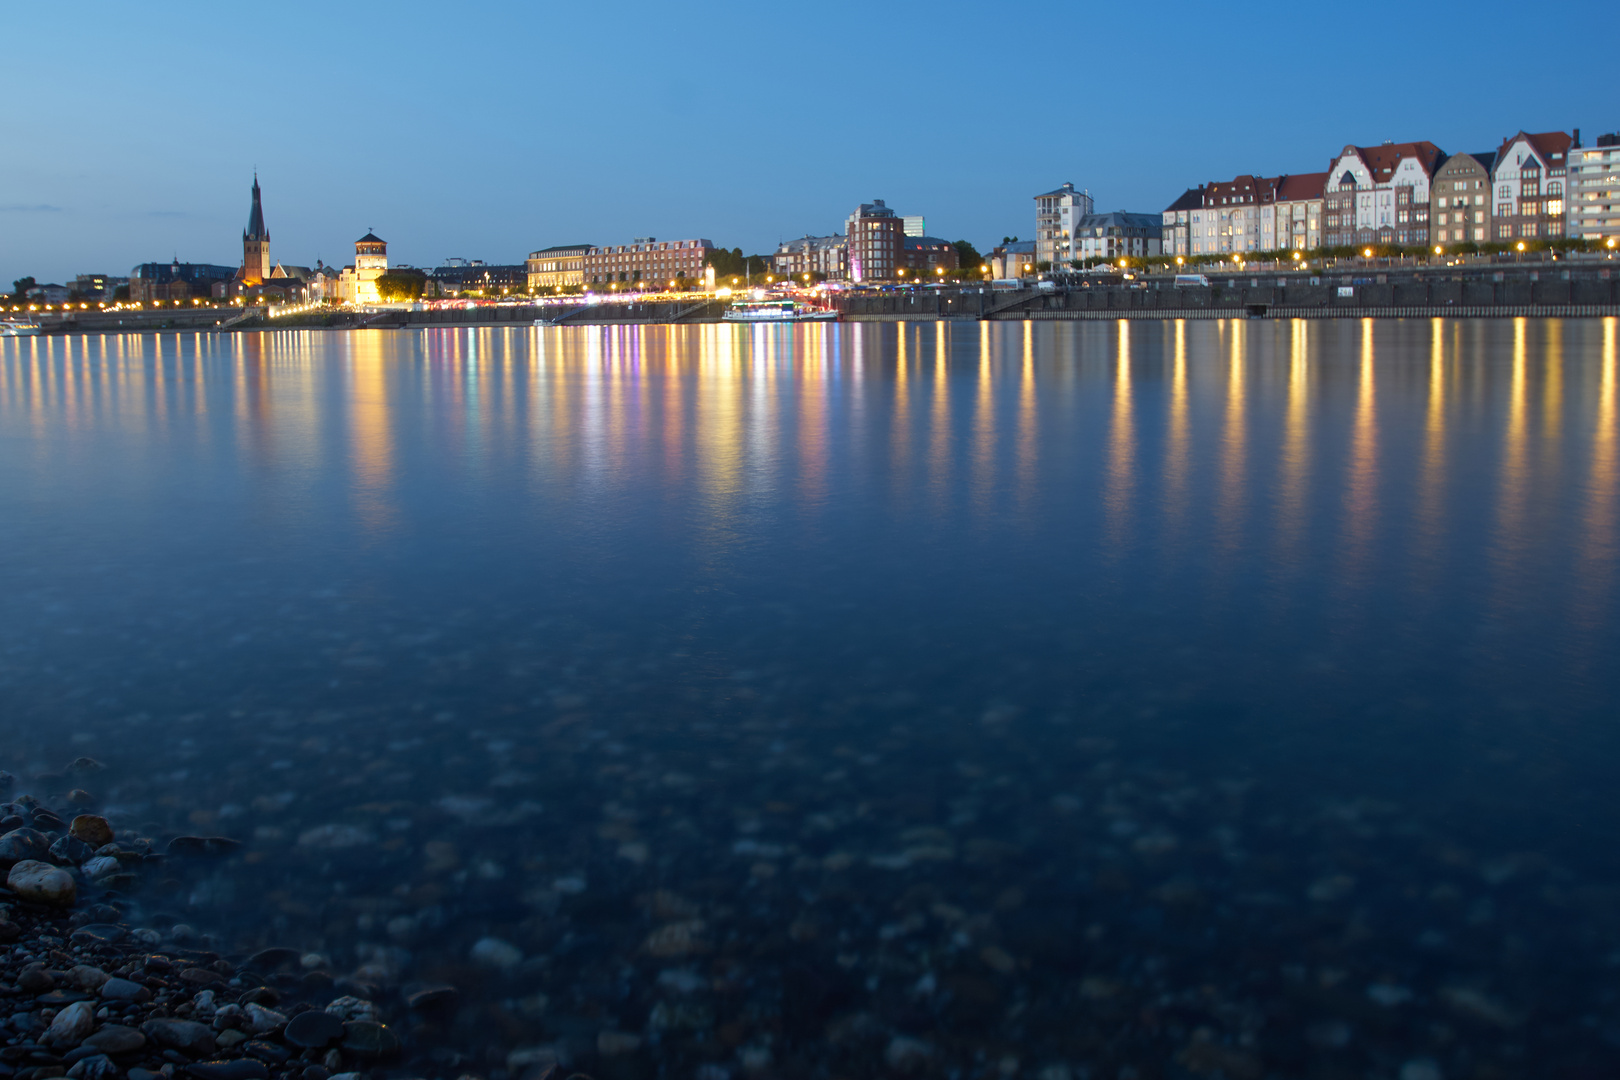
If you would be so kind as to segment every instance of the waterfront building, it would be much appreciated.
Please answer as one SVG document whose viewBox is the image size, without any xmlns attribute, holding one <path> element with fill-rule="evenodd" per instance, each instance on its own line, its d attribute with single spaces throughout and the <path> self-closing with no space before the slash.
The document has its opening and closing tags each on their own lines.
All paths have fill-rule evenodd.
<svg viewBox="0 0 1620 1080">
<path fill-rule="evenodd" d="M 907 215 L 901 217 L 904 236 L 913 237 L 922 237 L 926 235 L 926 224 L 925 217 L 921 215 Z"/>
<path fill-rule="evenodd" d="M 1073 246 L 1078 260 L 1098 259 L 1114 263 L 1121 258 L 1139 258 L 1162 254 L 1162 216 L 1158 214 L 1116 211 L 1108 213 L 1085 215 L 1072 224 Z"/>
<path fill-rule="evenodd" d="M 991 268 L 991 277 L 998 279 L 1014 279 L 1030 276 L 1035 273 L 1037 246 L 1036 241 L 1019 241 L 1013 240 L 993 248 L 986 260 Z"/>
<path fill-rule="evenodd" d="M 27 289 L 24 294 L 26 299 L 49 304 L 65 303 L 73 292 L 69 287 L 56 283 L 46 283 L 33 285 Z"/>
<path fill-rule="evenodd" d="M 306 283 L 306 300 L 314 303 L 335 302 L 340 298 L 339 281 L 339 272 L 336 268 L 325 265 L 319 258 Z"/>
<path fill-rule="evenodd" d="M 1581 149 L 1578 138 L 1569 153 L 1567 184 L 1567 236 L 1590 240 L 1620 238 L 1620 134 L 1605 134 L 1597 137 L 1594 147 Z"/>
<path fill-rule="evenodd" d="M 903 220 L 879 198 L 870 203 L 862 204 L 846 220 L 846 235 L 849 280 L 858 283 L 896 281 L 900 269 L 904 266 L 904 235 Z"/>
<path fill-rule="evenodd" d="M 339 297 L 343 302 L 363 304 L 381 302 L 375 281 L 388 271 L 387 246 L 385 241 L 370 231 L 355 243 L 355 263 L 343 268 L 339 275 L 338 286 Z"/>
<path fill-rule="evenodd" d="M 1431 198 L 1431 239 L 1437 245 L 1492 242 L 1492 169 L 1496 155 L 1495 151 L 1454 154 L 1447 158 L 1435 173 Z"/>
<path fill-rule="evenodd" d="M 526 260 L 526 284 L 530 293 L 546 289 L 581 287 L 585 280 L 585 258 L 592 246 L 587 244 L 554 246 L 529 253 Z"/>
<path fill-rule="evenodd" d="M 714 246 L 708 239 L 690 239 L 660 242 L 653 237 L 643 237 L 627 245 L 591 246 L 583 258 L 582 276 L 586 285 L 599 288 L 634 287 L 640 283 L 664 289 L 670 281 L 690 286 L 703 279 L 706 261 Z"/>
<path fill-rule="evenodd" d="M 1036 204 L 1036 258 L 1038 262 L 1047 262 L 1056 266 L 1080 257 L 1073 242 L 1074 224 L 1081 218 L 1094 213 L 1094 203 L 1089 191 L 1077 191 L 1072 183 L 1065 183 L 1060 188 L 1034 197 Z"/>
<path fill-rule="evenodd" d="M 454 260 L 458 265 L 447 264 L 434 269 L 426 278 L 432 285 L 431 292 L 436 295 L 455 296 L 465 292 L 484 297 L 496 297 L 524 294 L 529 290 L 529 264 L 488 264 L 480 260 Z"/>
<path fill-rule="evenodd" d="M 1269 245 L 1265 250 L 1284 251 L 1308 251 L 1322 246 L 1322 227 L 1328 172 L 1284 175 L 1274 179 L 1269 189 L 1270 205 L 1262 207 L 1262 244 Z"/>
<path fill-rule="evenodd" d="M 118 287 L 129 285 L 129 279 L 102 274 L 93 273 L 77 275 L 71 290 L 83 299 L 111 301 Z"/>
<path fill-rule="evenodd" d="M 1576 140 L 1567 132 L 1552 132 L 1529 134 L 1522 131 L 1503 141 L 1497 152 L 1492 177 L 1494 189 L 1492 224 L 1496 242 L 1503 243 L 1526 239 L 1558 238 L 1564 236 L 1565 214 L 1565 185 L 1570 152 Z"/>
<path fill-rule="evenodd" d="M 137 303 L 178 300 L 213 295 L 215 283 L 227 284 L 233 280 L 238 272 L 237 268 L 212 264 L 197 264 L 181 263 L 177 259 L 169 263 L 144 263 L 132 268 L 129 285 L 131 301 Z"/>
<path fill-rule="evenodd" d="M 902 250 L 903 263 L 909 277 L 913 274 L 922 277 L 940 277 L 939 270 L 949 271 L 957 269 L 960 263 L 959 254 L 953 243 L 938 237 L 908 235 L 903 237 Z"/>
<path fill-rule="evenodd" d="M 843 235 L 807 236 L 780 244 L 772 259 L 773 271 L 779 275 L 800 280 L 807 273 L 829 280 L 843 280 L 848 274 L 848 237 Z"/>
<path fill-rule="evenodd" d="M 1374 244 L 1425 245 L 1429 242 L 1431 182 L 1445 155 L 1434 143 L 1426 142 L 1387 143 L 1374 147 L 1347 146 L 1332 160 L 1325 195 L 1324 244 L 1329 247 Z"/>
<path fill-rule="evenodd" d="M 1183 256 L 1192 255 L 1191 240 L 1191 228 L 1196 216 L 1202 225 L 1202 211 L 1205 188 L 1201 185 L 1196 188 L 1189 188 L 1162 212 L 1161 242 L 1164 255 Z"/>
<path fill-rule="evenodd" d="M 248 224 L 243 234 L 243 261 L 236 278 L 243 286 L 255 286 L 269 278 L 272 268 L 270 258 L 270 236 L 265 225 L 261 202 L 261 192 L 255 171 L 251 194 L 251 204 Z"/>
</svg>

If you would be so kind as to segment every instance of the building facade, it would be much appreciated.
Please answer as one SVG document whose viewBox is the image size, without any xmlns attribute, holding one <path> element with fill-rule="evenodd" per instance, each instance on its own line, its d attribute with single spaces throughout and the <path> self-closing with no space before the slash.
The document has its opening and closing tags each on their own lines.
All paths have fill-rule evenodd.
<svg viewBox="0 0 1620 1080">
<path fill-rule="evenodd" d="M 1081 260 L 1102 260 L 1111 263 L 1123 258 L 1131 259 L 1162 254 L 1162 216 L 1158 214 L 1117 211 L 1084 216 L 1072 225 L 1076 257 Z"/>
<path fill-rule="evenodd" d="M 1583 149 L 1577 144 L 1570 150 L 1567 180 L 1567 236 L 1591 240 L 1609 240 L 1620 236 L 1620 134 L 1598 135 L 1594 147 Z"/>
<path fill-rule="evenodd" d="M 940 272 L 949 272 L 957 269 L 960 263 L 959 254 L 951 242 L 938 237 L 920 236 L 906 236 L 903 240 L 903 257 L 904 267 L 907 271 L 906 277 L 938 278 L 944 275 Z"/>
<path fill-rule="evenodd" d="M 585 258 L 593 245 L 560 245 L 529 253 L 526 260 L 527 288 L 532 292 L 550 289 L 560 289 L 580 287 L 585 283 Z"/>
<path fill-rule="evenodd" d="M 923 215 L 908 215 L 902 217 L 902 224 L 904 235 L 911 237 L 922 237 L 926 235 L 926 221 Z"/>
<path fill-rule="evenodd" d="M 131 302 L 146 303 L 211 296 L 215 283 L 229 283 L 236 277 L 237 269 L 211 264 L 189 264 L 176 261 L 167 264 L 159 263 L 140 264 L 132 269 L 129 284 Z"/>
<path fill-rule="evenodd" d="M 848 237 L 841 235 L 816 237 L 808 236 L 780 244 L 772 260 L 774 273 L 783 276 L 801 280 L 806 273 L 828 280 L 843 280 L 848 274 Z"/>
<path fill-rule="evenodd" d="M 1036 262 L 1046 262 L 1056 266 L 1080 257 L 1074 244 L 1074 226 L 1079 219 L 1094 213 L 1094 203 L 1089 191 L 1077 191 L 1072 183 L 1065 183 L 1060 188 L 1034 197 L 1036 204 Z"/>
<path fill-rule="evenodd" d="M 998 279 L 1015 279 L 1032 276 L 1035 272 L 1037 246 L 1035 241 L 1015 241 L 1007 242 L 994 248 L 986 260 L 991 268 L 991 277 Z"/>
<path fill-rule="evenodd" d="M 479 261 L 468 263 L 464 260 L 457 260 L 467 264 L 458 266 L 446 265 L 438 267 L 425 276 L 432 287 L 429 291 L 434 295 L 455 296 L 465 293 L 487 298 L 527 294 L 529 287 L 529 264 L 489 264 Z"/>
<path fill-rule="evenodd" d="M 899 271 L 904 265 L 904 235 L 903 220 L 879 198 L 868 204 L 862 204 L 846 220 L 846 237 L 849 280 L 858 283 L 886 282 L 899 279 Z"/>
<path fill-rule="evenodd" d="M 1497 243 L 1560 238 L 1564 236 L 1566 206 L 1565 191 L 1570 152 L 1574 144 L 1573 136 L 1563 132 L 1529 134 L 1522 131 L 1503 142 L 1497 153 L 1493 171 L 1492 225 Z"/>
<path fill-rule="evenodd" d="M 1280 252 L 1305 252 L 1322 246 L 1322 226 L 1328 173 L 1282 175 L 1269 182 L 1267 193 L 1270 203 L 1262 205 L 1262 242 L 1268 250 Z"/>
<path fill-rule="evenodd" d="M 1184 257 L 1191 254 L 1191 228 L 1195 212 L 1201 218 L 1204 195 L 1204 185 L 1194 188 L 1189 188 L 1162 212 L 1161 239 L 1164 254 Z"/>
<path fill-rule="evenodd" d="M 671 282 L 690 284 L 703 279 L 705 262 L 713 247 L 709 240 L 699 239 L 660 242 L 647 236 L 627 245 L 590 247 L 583 258 L 582 274 L 585 286 L 604 288 L 665 287 Z"/>
<path fill-rule="evenodd" d="M 1449 156 L 1435 173 L 1431 197 L 1431 241 L 1438 246 L 1492 242 L 1494 234 L 1492 226 L 1492 168 L 1495 158 L 1495 151 L 1473 153 L 1460 153 Z"/>
<path fill-rule="evenodd" d="M 1347 146 L 1333 159 L 1325 187 L 1324 244 L 1329 247 L 1374 244 L 1428 245 L 1430 236 L 1431 183 L 1445 156 L 1433 143 L 1424 141 L 1365 147 Z"/>
</svg>

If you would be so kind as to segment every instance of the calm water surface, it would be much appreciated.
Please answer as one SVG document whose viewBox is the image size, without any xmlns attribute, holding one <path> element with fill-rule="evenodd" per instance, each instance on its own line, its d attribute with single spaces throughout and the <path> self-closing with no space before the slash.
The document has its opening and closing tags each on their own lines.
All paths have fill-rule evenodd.
<svg viewBox="0 0 1620 1080">
<path fill-rule="evenodd" d="M 1615 786 L 1620 508 L 1617 325 L 1615 319 L 520 329 L 49 338 L 0 342 L 0 766 L 27 778 L 89 753 L 109 765 L 94 791 L 112 817 L 149 835 L 224 833 L 247 841 L 235 858 L 159 881 L 131 900 L 131 918 L 212 937 L 224 953 L 291 944 L 386 1004 L 412 1045 L 396 1074 L 523 1079 L 552 1058 L 607 1076 L 1398 1077 L 1608 1076 L 1620 1071 L 1620 822 Z M 399 993 L 424 982 L 459 986 L 459 1009 L 413 1017 Z"/>
</svg>

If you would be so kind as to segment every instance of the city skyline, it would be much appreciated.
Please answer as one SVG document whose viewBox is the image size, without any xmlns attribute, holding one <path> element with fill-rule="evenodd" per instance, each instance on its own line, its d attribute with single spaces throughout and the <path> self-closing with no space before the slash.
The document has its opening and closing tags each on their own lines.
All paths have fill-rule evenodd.
<svg viewBox="0 0 1620 1080">
<path fill-rule="evenodd" d="M 234 262 L 246 181 L 257 167 L 281 260 L 343 264 L 354 238 L 374 225 L 404 263 L 432 267 L 453 256 L 516 263 L 530 250 L 577 240 L 611 244 L 638 235 L 713 237 L 715 244 L 765 253 L 787 238 L 837 232 L 851 205 L 881 197 L 903 214 L 926 214 L 931 233 L 980 245 L 1032 232 L 1031 196 L 1068 181 L 1093 192 L 1097 211 L 1161 211 L 1193 181 L 1263 168 L 1270 174 L 1319 171 L 1346 142 L 1432 140 L 1451 154 L 1493 146 L 1512 131 L 1620 128 L 1620 96 L 1597 65 L 1568 60 L 1555 80 L 1475 80 L 1465 96 L 1445 93 L 1444 69 L 1369 46 L 1348 89 L 1323 76 L 1302 88 L 1287 59 L 1232 58 L 1268 13 L 1178 11 L 1145 32 L 1115 13 L 1076 13 L 1082 33 L 1066 63 L 1045 64 L 1027 20 L 963 5 L 892 5 L 883 16 L 837 4 L 794 16 L 721 5 L 699 20 L 660 8 L 535 13 L 512 5 L 477 20 L 449 20 L 438 7 L 407 5 L 323 14 L 326 30 L 227 13 L 198 18 L 108 10 L 81 26 L 43 8 L 7 15 L 10 33 L 38 43 L 0 73 L 7 100 L 26 104 L 9 121 L 17 152 L 0 162 L 0 284 L 23 275 L 60 281 L 82 272 L 120 273 L 151 259 Z M 1449 13 L 1401 12 L 1402 33 L 1496 59 L 1520 43 L 1504 5 L 1491 5 L 1460 29 Z M 244 52 L 287 93 L 259 99 L 229 92 Z M 1331 21 L 1293 12 L 1287 32 L 1338 55 Z M 1610 5 L 1578 4 L 1566 18 L 1600 38 L 1620 25 Z M 1098 42 L 1128 42 L 1133 52 L 1101 64 L 1085 59 Z M 935 77 L 911 75 L 926 58 L 937 60 Z"/>
</svg>

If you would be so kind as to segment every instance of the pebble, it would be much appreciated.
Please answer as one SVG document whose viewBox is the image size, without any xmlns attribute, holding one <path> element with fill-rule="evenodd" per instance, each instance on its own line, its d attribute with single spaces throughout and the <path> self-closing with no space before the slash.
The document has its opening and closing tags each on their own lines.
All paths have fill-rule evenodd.
<svg viewBox="0 0 1620 1080">
<path fill-rule="evenodd" d="M 287 1041 L 298 1046 L 315 1049 L 323 1048 L 341 1040 L 345 1034 L 343 1022 L 336 1017 L 322 1011 L 309 1011 L 295 1015 L 287 1023 L 282 1035 Z"/>
<path fill-rule="evenodd" d="M 115 838 L 113 829 L 105 817 L 91 814 L 82 814 L 73 818 L 69 826 L 69 835 L 87 844 L 94 850 L 113 842 Z"/>
<path fill-rule="evenodd" d="M 100 1054 L 86 1057 L 74 1064 L 67 1074 L 70 1080 L 116 1080 L 120 1075 L 119 1067 L 106 1056 Z"/>
<path fill-rule="evenodd" d="M 45 836 L 33 828 L 24 827 L 14 829 L 0 837 L 0 864 L 16 863 L 28 860 L 39 861 L 48 857 L 50 842 Z"/>
<path fill-rule="evenodd" d="M 73 878 L 68 872 L 48 863 L 26 858 L 13 865 L 6 879 L 7 886 L 20 897 L 37 903 L 65 907 L 72 906 L 77 897 L 77 889 Z"/>
<path fill-rule="evenodd" d="M 189 1053 L 194 1056 L 213 1053 L 215 1049 L 214 1034 L 210 1028 L 200 1023 L 181 1019 L 155 1018 L 146 1021 L 141 1028 L 142 1033 L 158 1045 Z"/>
<path fill-rule="evenodd" d="M 95 1029 L 95 1019 L 93 1009 L 89 1002 L 79 1002 L 68 1006 L 58 1013 L 42 1037 L 45 1044 L 64 1049 L 76 1047 Z"/>
<path fill-rule="evenodd" d="M 496 968 L 511 968 L 523 960 L 523 951 L 507 941 L 493 937 L 484 937 L 476 942 L 470 950 L 469 956 L 472 961 L 482 966 Z"/>
<path fill-rule="evenodd" d="M 119 1001 L 143 1002 L 151 999 L 152 995 L 150 990 L 136 982 L 120 977 L 111 977 L 100 986 L 100 995 L 105 999 Z"/>
<path fill-rule="evenodd" d="M 113 1024 L 106 1024 L 84 1040 L 84 1045 L 93 1047 L 107 1054 L 121 1054 L 138 1050 L 146 1044 L 146 1038 L 141 1032 L 128 1026 Z"/>
</svg>

